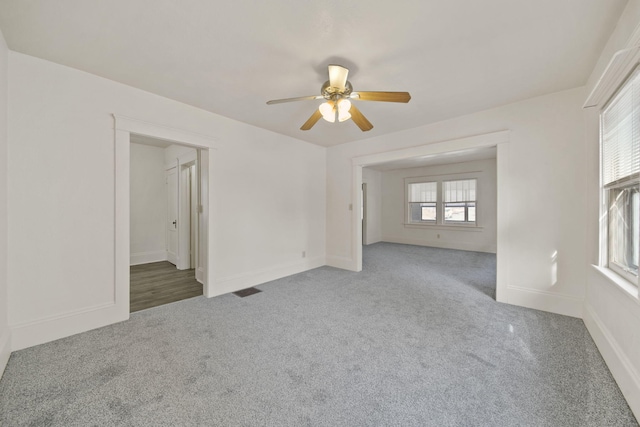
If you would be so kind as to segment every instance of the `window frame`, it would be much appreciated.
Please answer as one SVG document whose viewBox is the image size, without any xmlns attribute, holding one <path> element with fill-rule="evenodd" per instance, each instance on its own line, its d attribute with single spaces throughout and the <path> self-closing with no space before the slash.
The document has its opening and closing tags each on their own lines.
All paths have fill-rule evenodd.
<svg viewBox="0 0 640 427">
<path fill-rule="evenodd" d="M 605 157 L 604 137 L 605 133 L 604 118 L 605 112 L 634 79 L 640 78 L 640 66 L 636 66 L 629 74 L 601 108 L 599 112 L 599 166 L 600 180 L 599 191 L 601 203 L 601 225 L 599 234 L 600 238 L 600 268 L 604 268 L 625 282 L 635 287 L 636 293 L 640 287 L 640 275 L 629 270 L 623 265 L 618 263 L 611 259 L 612 235 L 611 229 L 612 219 L 609 212 L 613 207 L 612 193 L 629 188 L 640 188 L 640 173 L 636 172 L 609 183 L 605 183 L 604 161 Z M 640 226 L 636 231 L 635 239 L 640 239 Z"/>
<path fill-rule="evenodd" d="M 440 183 L 442 194 L 444 191 L 445 183 L 459 181 L 475 181 L 475 189 L 474 190 L 476 194 L 475 200 L 471 200 L 448 202 L 444 200 L 444 194 L 442 198 L 442 220 L 444 225 L 462 225 L 477 226 L 477 220 L 478 178 L 463 178 L 461 179 L 457 178 L 455 179 L 443 179 Z M 464 221 L 447 220 L 445 212 L 449 204 L 464 204 Z M 475 217 L 474 221 L 469 221 L 469 204 L 473 204 L 473 208 L 475 208 Z"/>
<path fill-rule="evenodd" d="M 614 203 L 612 195 L 616 192 L 630 189 L 635 190 L 636 193 L 640 192 L 640 181 L 637 176 L 620 182 L 615 185 L 602 188 L 604 198 L 606 202 L 606 221 L 605 226 L 607 230 L 605 266 L 638 288 L 639 280 L 639 276 L 637 272 L 635 274 L 629 270 L 626 266 L 612 259 L 612 234 L 611 230 L 612 220 L 610 213 Z M 636 234 L 636 239 L 640 239 L 640 230 L 634 230 Z"/>
<path fill-rule="evenodd" d="M 438 205 L 437 201 L 439 197 L 440 189 L 436 180 L 428 180 L 424 181 L 405 182 L 405 197 L 406 221 L 413 225 L 421 225 L 436 224 L 440 215 L 439 214 Z M 411 194 L 410 188 L 412 184 L 435 184 L 436 190 L 436 201 L 411 201 L 410 192 Z M 434 205 L 436 214 L 436 220 L 427 220 L 421 219 L 417 221 L 412 219 L 412 205 L 419 205 L 422 218 L 422 210 L 426 207 L 433 207 L 431 206 L 423 206 L 426 205 Z"/>
<path fill-rule="evenodd" d="M 404 199 L 405 211 L 404 227 L 435 228 L 478 230 L 482 229 L 479 219 L 480 218 L 479 201 L 482 197 L 482 192 L 480 188 L 482 171 L 472 171 L 455 174 L 437 175 L 410 177 L 404 178 L 405 195 Z M 451 181 L 459 181 L 462 180 L 476 180 L 476 200 L 464 202 L 465 203 L 475 203 L 475 222 L 464 221 L 445 221 L 444 182 Z M 435 182 L 437 187 L 436 216 L 436 221 L 413 221 L 411 217 L 410 198 L 410 184 L 423 183 L 432 183 Z M 465 218 L 468 218 L 468 205 L 465 209 Z M 461 203 L 463 202 L 450 202 L 453 203 Z"/>
</svg>

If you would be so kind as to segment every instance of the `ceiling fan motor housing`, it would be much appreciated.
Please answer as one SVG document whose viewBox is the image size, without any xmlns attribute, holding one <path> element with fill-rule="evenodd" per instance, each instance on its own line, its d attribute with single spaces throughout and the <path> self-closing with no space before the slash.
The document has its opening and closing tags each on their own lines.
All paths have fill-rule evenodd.
<svg viewBox="0 0 640 427">
<path fill-rule="evenodd" d="M 330 86 L 330 81 L 328 80 L 322 85 L 321 92 L 324 98 L 328 100 L 335 100 L 338 98 L 348 97 L 351 93 L 353 89 L 351 83 L 348 81 L 346 81 L 344 90 L 340 90 L 340 88 Z"/>
</svg>

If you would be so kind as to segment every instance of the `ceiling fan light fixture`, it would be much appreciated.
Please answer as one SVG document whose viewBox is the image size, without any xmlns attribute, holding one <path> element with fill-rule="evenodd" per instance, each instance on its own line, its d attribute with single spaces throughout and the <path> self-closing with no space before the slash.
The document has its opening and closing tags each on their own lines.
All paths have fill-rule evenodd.
<svg viewBox="0 0 640 427">
<path fill-rule="evenodd" d="M 275 104 L 305 100 L 323 99 L 327 100 L 318 107 L 300 129 L 307 132 L 322 118 L 330 123 L 343 122 L 351 119 L 363 132 L 371 130 L 373 126 L 357 107 L 349 101 L 349 98 L 361 101 L 374 101 L 383 102 L 406 103 L 412 98 L 408 92 L 391 92 L 375 91 L 353 92 L 352 84 L 347 80 L 349 72 L 347 68 L 339 65 L 331 64 L 328 67 L 329 79 L 321 87 L 321 95 L 316 95 L 293 98 L 279 99 L 267 101 L 267 104 Z"/>
<path fill-rule="evenodd" d="M 347 99 L 340 99 L 337 104 L 338 108 L 338 118 L 339 122 L 343 122 L 350 119 L 351 117 L 350 111 L 351 107 L 351 102 Z"/>
<path fill-rule="evenodd" d="M 332 101 L 328 101 L 323 103 L 319 106 L 319 110 L 325 120 L 332 123 L 335 122 L 335 105 Z"/>
</svg>

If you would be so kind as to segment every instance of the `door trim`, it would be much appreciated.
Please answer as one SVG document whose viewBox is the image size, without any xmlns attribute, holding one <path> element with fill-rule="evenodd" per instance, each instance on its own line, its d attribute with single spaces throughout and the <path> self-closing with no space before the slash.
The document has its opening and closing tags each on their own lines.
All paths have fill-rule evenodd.
<svg viewBox="0 0 640 427">
<path fill-rule="evenodd" d="M 473 148 L 490 147 L 497 147 L 496 161 L 497 173 L 497 260 L 496 297 L 497 302 L 509 302 L 508 298 L 509 258 L 510 239 L 508 231 L 508 222 L 502 218 L 508 218 L 508 185 L 509 157 L 508 152 L 510 131 L 504 130 L 490 133 L 465 137 L 418 146 L 378 153 L 352 158 L 352 206 L 356 207 L 361 205 L 361 186 L 363 182 L 362 173 L 363 167 L 370 166 L 391 161 L 413 158 L 428 155 L 434 155 Z M 362 230 L 360 214 L 357 209 L 352 209 L 351 216 L 351 259 L 344 261 L 345 268 L 358 272 L 362 270 Z"/>
<path fill-rule="evenodd" d="M 368 245 L 367 238 L 367 183 L 363 182 L 361 185 L 362 191 L 362 196 L 361 205 L 362 215 L 361 213 L 362 218 L 361 222 L 362 232 L 362 245 Z"/>
<path fill-rule="evenodd" d="M 140 120 L 113 113 L 115 137 L 115 171 L 114 194 L 115 201 L 114 216 L 114 299 L 118 315 L 117 321 L 129 319 L 129 300 L 130 284 L 129 275 L 130 241 L 130 137 L 131 133 L 168 141 L 200 149 L 203 156 L 202 162 L 206 162 L 207 166 L 213 164 L 217 139 L 213 137 Z M 208 255 L 213 253 L 213 227 L 209 226 L 212 219 L 214 195 L 213 176 L 206 167 L 207 185 L 203 190 L 203 210 L 202 214 L 206 243 L 203 248 L 205 263 L 203 275 L 203 293 L 207 298 L 215 294 L 215 285 L 213 271 L 213 263 Z"/>
<path fill-rule="evenodd" d="M 189 177 L 189 169 L 191 165 L 197 165 L 197 151 L 183 156 L 178 157 L 177 175 L 178 181 L 178 203 L 177 207 L 178 211 L 177 219 L 178 223 L 177 232 L 177 260 L 176 267 L 180 270 L 191 269 L 190 245 L 191 237 L 191 202 L 188 197 L 191 184 Z M 196 195 L 199 191 L 196 179 Z M 196 230 L 198 222 L 196 218 Z M 196 232 L 196 240 L 198 233 L 198 229 Z M 199 262 L 196 257 L 196 264 Z M 197 241 L 196 243 L 196 252 L 197 250 Z"/>
<path fill-rule="evenodd" d="M 180 209 L 179 200 L 180 188 L 179 190 L 180 180 L 178 169 L 178 167 L 175 166 L 165 171 L 166 192 L 167 198 L 166 202 L 167 214 L 165 224 L 166 246 L 167 260 L 172 264 L 179 268 L 178 266 L 180 257 L 179 245 L 180 231 L 178 227 L 180 224 Z M 172 248 L 172 232 L 175 233 L 175 247 Z M 170 176 L 175 174 L 174 183 L 170 183 Z M 172 221 L 177 224 L 173 224 L 174 230 L 169 229 Z M 171 211 L 173 210 L 172 203 L 175 203 L 175 214 Z M 175 193 L 174 194 L 175 200 L 172 201 L 172 191 Z M 171 184 L 176 185 L 173 190 L 171 188 Z"/>
</svg>

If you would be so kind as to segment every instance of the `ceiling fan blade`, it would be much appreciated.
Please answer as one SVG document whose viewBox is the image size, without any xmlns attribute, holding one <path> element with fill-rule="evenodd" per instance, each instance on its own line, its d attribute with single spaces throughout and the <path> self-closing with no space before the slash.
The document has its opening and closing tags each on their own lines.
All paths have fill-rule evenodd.
<svg viewBox="0 0 640 427">
<path fill-rule="evenodd" d="M 352 104 L 349 113 L 351 114 L 351 118 L 358 127 L 364 132 L 371 130 L 373 126 L 368 120 L 360 111 L 356 106 Z"/>
<path fill-rule="evenodd" d="M 330 86 L 339 89 L 340 91 L 344 91 L 346 87 L 346 84 L 349 71 L 348 69 L 339 65 L 332 65 L 334 64 L 328 66 L 329 78 Z"/>
<path fill-rule="evenodd" d="M 312 100 L 321 99 L 325 98 L 321 95 L 317 95 L 319 96 L 308 96 L 292 98 L 280 99 L 267 101 L 268 106 L 269 105 L 283 103 L 298 101 L 307 100 Z"/>
<path fill-rule="evenodd" d="M 318 121 L 322 116 L 322 114 L 317 108 L 315 111 L 308 120 L 304 123 L 300 129 L 304 131 L 311 129 Z"/>
<path fill-rule="evenodd" d="M 364 101 L 396 102 L 407 103 L 412 98 L 408 92 L 395 92 L 373 91 L 359 91 L 357 92 L 352 92 L 350 96 L 351 98 L 358 99 Z"/>
</svg>

